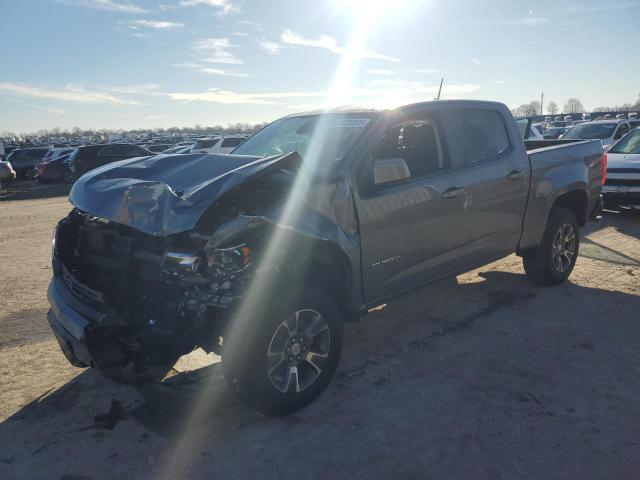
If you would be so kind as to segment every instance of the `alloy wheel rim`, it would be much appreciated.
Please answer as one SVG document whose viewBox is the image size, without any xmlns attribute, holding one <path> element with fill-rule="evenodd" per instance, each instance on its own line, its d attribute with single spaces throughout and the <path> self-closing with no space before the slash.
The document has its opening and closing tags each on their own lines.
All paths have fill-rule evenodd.
<svg viewBox="0 0 640 480">
<path fill-rule="evenodd" d="M 312 309 L 301 309 L 286 318 L 278 327 L 271 340 L 267 353 L 267 373 L 272 386 L 282 393 L 299 393 L 310 387 L 320 376 L 328 360 L 331 343 L 331 336 L 328 324 L 320 312 Z"/>
<path fill-rule="evenodd" d="M 564 273 L 569 269 L 576 254 L 576 239 L 574 227 L 570 224 L 566 223 L 559 227 L 554 237 L 552 249 L 554 254 L 552 256 L 554 269 L 560 273 Z"/>
</svg>

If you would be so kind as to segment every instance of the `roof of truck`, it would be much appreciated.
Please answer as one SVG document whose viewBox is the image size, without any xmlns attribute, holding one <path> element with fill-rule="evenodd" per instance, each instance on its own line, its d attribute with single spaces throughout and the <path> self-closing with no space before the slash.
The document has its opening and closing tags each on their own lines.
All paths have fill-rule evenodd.
<svg viewBox="0 0 640 480">
<path fill-rule="evenodd" d="M 470 100 L 453 99 L 449 100 L 431 100 L 407 104 L 391 109 L 379 109 L 366 107 L 352 106 L 345 106 L 326 109 L 319 109 L 291 114 L 284 118 L 302 116 L 328 114 L 356 114 L 360 113 L 371 114 L 379 114 L 384 112 L 397 111 L 405 109 L 412 108 L 424 105 L 447 104 L 465 104 L 470 106 L 477 105 L 493 105 L 507 108 L 501 102 L 478 100 Z"/>
</svg>

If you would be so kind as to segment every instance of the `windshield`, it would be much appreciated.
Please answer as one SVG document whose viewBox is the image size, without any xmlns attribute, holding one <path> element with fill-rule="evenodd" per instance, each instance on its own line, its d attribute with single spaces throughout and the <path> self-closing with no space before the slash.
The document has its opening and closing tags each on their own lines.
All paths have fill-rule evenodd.
<svg viewBox="0 0 640 480">
<path fill-rule="evenodd" d="M 606 139 L 611 137 L 617 125 L 616 123 L 599 124 L 585 123 L 576 126 L 566 133 L 564 137 L 566 139 Z"/>
<path fill-rule="evenodd" d="M 624 137 L 618 142 L 610 149 L 609 148 L 609 153 L 632 154 L 640 154 L 640 130 L 634 130 L 629 134 Z"/>
<path fill-rule="evenodd" d="M 314 170 L 327 172 L 335 161 L 343 157 L 363 132 L 375 114 L 369 113 L 359 113 L 357 114 L 328 114 L 288 117 L 275 121 L 248 139 L 231 153 L 238 155 L 270 156 L 297 151 L 303 159 L 315 134 L 322 134 L 320 127 L 326 127 L 326 132 L 322 137 L 322 165 L 318 165 Z"/>
</svg>

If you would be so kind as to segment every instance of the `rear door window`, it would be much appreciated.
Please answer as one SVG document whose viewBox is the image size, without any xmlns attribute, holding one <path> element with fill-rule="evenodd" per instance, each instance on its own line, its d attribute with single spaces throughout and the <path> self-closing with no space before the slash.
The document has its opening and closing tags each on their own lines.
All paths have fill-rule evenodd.
<svg viewBox="0 0 640 480">
<path fill-rule="evenodd" d="M 454 128 L 465 164 L 472 164 L 493 159 L 506 151 L 510 146 L 509 138 L 502 117 L 497 111 L 480 109 L 451 110 L 448 115 L 450 124 Z"/>
</svg>

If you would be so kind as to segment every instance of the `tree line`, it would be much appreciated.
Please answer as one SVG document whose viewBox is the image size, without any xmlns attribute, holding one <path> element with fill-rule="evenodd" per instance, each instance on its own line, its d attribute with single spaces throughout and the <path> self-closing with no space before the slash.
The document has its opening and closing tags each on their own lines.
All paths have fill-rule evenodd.
<svg viewBox="0 0 640 480">
<path fill-rule="evenodd" d="M 18 137 L 27 138 L 36 137 L 40 138 L 47 137 L 70 137 L 74 138 L 83 137 L 97 137 L 115 133 L 131 135 L 146 135 L 151 133 L 159 135 L 183 135 L 187 134 L 206 135 L 220 134 L 224 135 L 241 133 L 244 134 L 251 134 L 266 126 L 268 122 L 253 124 L 246 122 L 229 123 L 226 127 L 220 125 L 204 126 L 198 123 L 192 127 L 178 127 L 143 129 L 122 130 L 106 129 L 82 129 L 78 127 L 74 127 L 71 129 L 65 129 L 58 127 L 51 129 L 41 129 L 34 132 L 15 134 L 14 132 L 4 131 L 0 133 L 0 138 L 11 138 Z"/>
<path fill-rule="evenodd" d="M 526 104 L 521 105 L 512 110 L 513 116 L 532 116 L 542 114 L 541 104 L 538 100 L 534 100 Z M 634 110 L 640 110 L 640 94 L 635 104 L 627 103 L 611 107 L 599 106 L 592 111 L 596 112 L 628 112 Z M 572 97 L 568 99 L 561 113 L 568 114 L 584 113 L 586 111 L 581 101 L 577 98 Z M 553 101 L 549 101 L 546 106 L 546 113 L 552 116 L 560 113 L 557 103 Z"/>
</svg>

